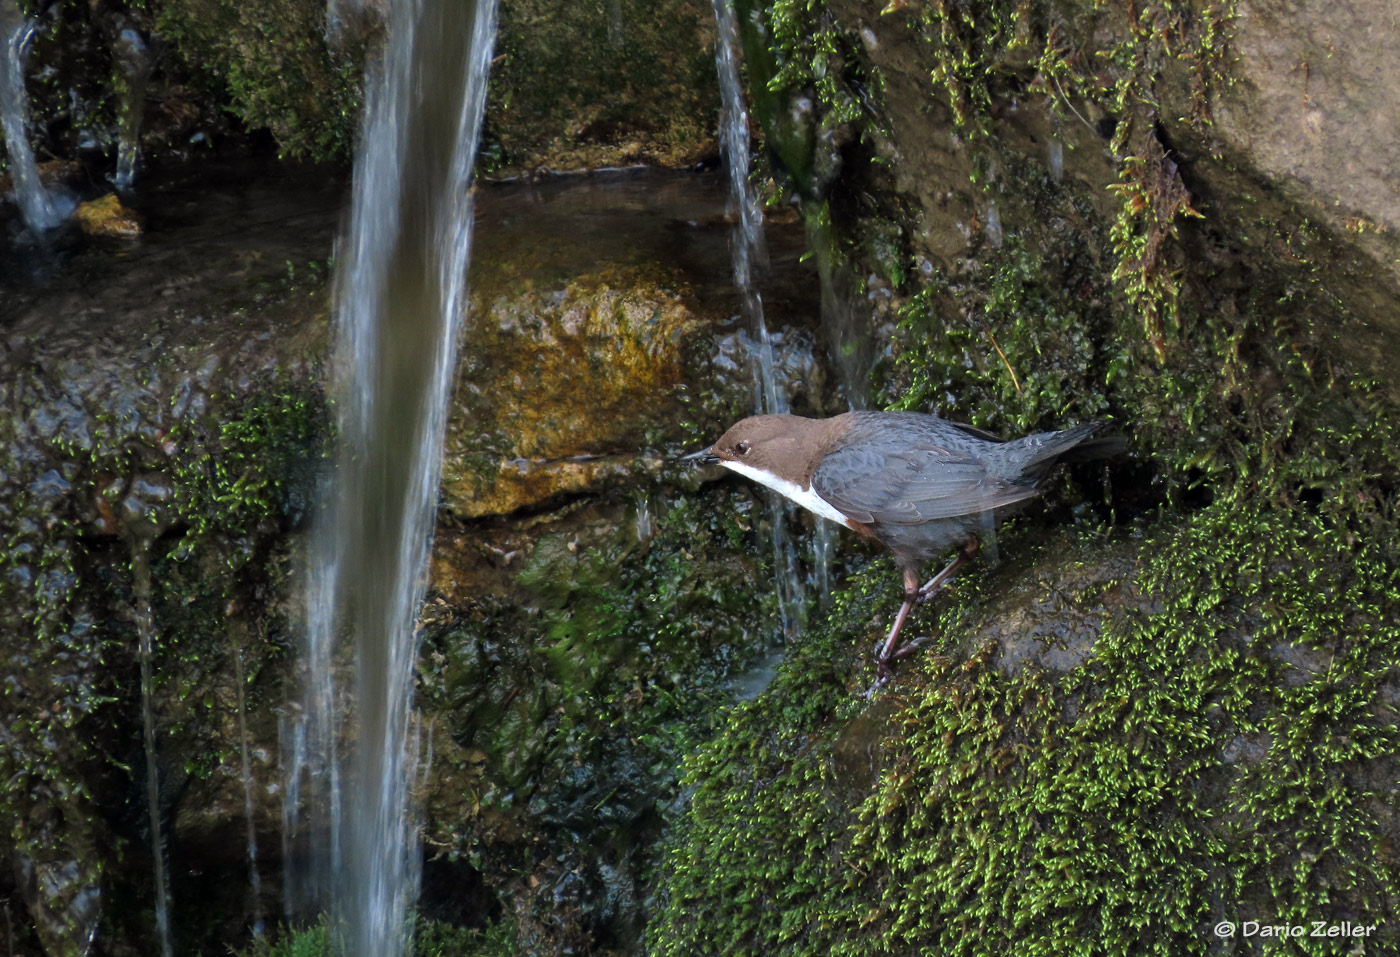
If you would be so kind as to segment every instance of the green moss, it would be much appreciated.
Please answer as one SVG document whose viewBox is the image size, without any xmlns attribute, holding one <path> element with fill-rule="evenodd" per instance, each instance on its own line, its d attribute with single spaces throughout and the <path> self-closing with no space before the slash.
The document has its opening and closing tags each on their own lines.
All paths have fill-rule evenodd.
<svg viewBox="0 0 1400 957">
<path fill-rule="evenodd" d="M 418 921 L 414 928 L 413 952 L 421 957 L 510 957 L 515 954 L 513 929 L 509 923 L 501 922 L 483 930 L 459 928 L 435 921 Z M 341 950 L 332 947 L 333 930 L 324 922 L 314 927 L 298 931 L 285 930 L 273 939 L 262 938 L 238 953 L 238 957 L 332 957 Z"/>
<path fill-rule="evenodd" d="M 1328 291 L 1325 243 L 1298 213 L 1260 207 L 1249 241 L 1277 252 L 1246 261 L 1228 256 L 1230 220 L 1201 221 L 1163 139 L 1157 87 L 1185 75 L 1196 107 L 1183 128 L 1208 130 L 1208 91 L 1220 83 L 1232 6 L 1093 3 L 1070 23 L 1052 5 L 933 3 L 899 12 L 967 144 L 974 193 L 1002 209 L 1005 237 L 970 228 L 966 253 L 902 267 L 888 249 L 919 247 L 915 223 L 927 223 L 869 168 L 844 172 L 818 215 L 854 267 L 881 275 L 904 294 L 886 405 L 938 412 L 1011 434 L 1114 416 L 1137 451 L 1113 466 L 1120 502 L 1142 517 L 1128 530 L 1061 532 L 1032 555 L 1033 529 L 1009 530 L 1001 543 L 1013 566 L 966 577 L 918 623 L 944 638 L 905 666 L 887 694 L 868 704 L 856 693 L 870 677 L 864 651 L 898 603 L 895 577 L 883 561 L 857 575 L 824 625 L 802 639 L 765 695 L 735 710 L 718 736 L 688 758 L 684 780 L 695 792 L 667 862 L 663 909 L 648 934 L 655 953 L 1213 953 L 1215 921 L 1379 923 L 1383 950 L 1397 934 L 1384 926 L 1397 890 L 1391 811 L 1400 742 L 1394 719 L 1400 613 L 1395 495 L 1400 469 L 1393 398 L 1330 343 L 1330 331 L 1360 324 Z M 1093 116 L 1115 150 L 1117 203 L 1104 204 L 1070 179 L 1061 184 L 1011 142 L 1002 111 L 1038 96 L 1067 123 Z M 1060 565 L 1046 572 L 1044 603 L 1072 642 L 1058 657 L 1010 653 L 1033 640 L 1024 597 L 1004 590 L 1050 556 L 1094 571 L 1095 588 L 1067 599 Z M 770 15 L 800 11 L 810 33 L 838 4 L 772 5 Z M 786 90 L 813 83 L 819 72 L 791 57 Z M 1308 940 L 1309 952 L 1347 954 L 1353 942 Z M 863 124 L 866 135 L 879 134 L 879 108 Z M 869 187 L 873 200 L 850 201 L 845 192 Z"/>
<path fill-rule="evenodd" d="M 452 738 L 437 751 L 434 793 L 429 799 L 429 841 L 439 852 L 468 860 L 521 919 L 521 944 L 543 950 L 605 934 L 623 941 L 637 934 L 648 904 L 664 810 L 676 799 L 679 756 L 709 734 L 733 677 L 752 664 L 778 629 L 775 598 L 751 584 L 767 577 L 761 511 L 743 490 L 730 488 L 645 505 L 647 518 L 587 515 L 540 539 L 518 575 L 519 597 L 478 599 L 426 625 L 420 705 Z M 586 932 L 574 907 L 587 914 L 594 929 Z"/>
<path fill-rule="evenodd" d="M 0 564 L 8 673 L 4 704 L 12 745 L 0 757 L 0 772 L 26 785 L 8 790 L 0 808 L 10 847 L 44 873 L 39 882 L 51 891 L 30 906 L 47 948 L 58 953 L 91 933 L 98 887 L 115 842 L 119 853 L 144 858 L 145 847 L 123 832 L 98 842 L 141 760 L 140 715 L 134 676 L 138 643 L 133 628 L 134 560 L 149 561 L 154 582 L 155 709 L 160 728 L 162 775 L 173 792 L 189 775 L 208 776 L 238 745 L 226 737 L 220 683 L 229 681 L 228 656 L 247 650 L 233 645 L 230 624 L 241 623 L 243 636 L 273 646 L 247 671 L 250 683 L 275 653 L 286 624 L 275 607 L 252 612 L 251 597 L 280 586 L 286 555 L 269 546 L 292 506 L 288 489 L 307 480 L 323 419 L 315 394 L 296 381 L 216 402 L 203 416 L 164 408 L 152 382 L 123 382 L 114 394 L 84 386 L 88 372 L 79 361 L 60 370 L 44 365 L 16 378 L 14 398 L 27 415 L 6 424 L 0 469 L 7 484 L 6 549 Z"/>
<path fill-rule="evenodd" d="M 325 6 L 291 0 L 161 0 L 156 17 L 156 28 L 168 41 L 186 72 L 208 88 L 207 94 L 226 101 L 249 129 L 268 127 L 285 155 L 342 160 L 350 155 L 359 121 L 363 49 L 355 44 L 340 50 L 325 43 Z"/>
<path fill-rule="evenodd" d="M 665 908 L 651 935 L 657 954 L 759 952 L 880 954 L 1207 953 L 1216 920 L 1381 922 L 1400 883 L 1382 842 L 1400 738 L 1392 714 L 1400 597 L 1393 538 L 1358 537 L 1355 521 L 1256 504 L 1218 503 L 1179 525 L 1160 527 L 1138 551 L 1141 570 L 1107 589 L 1139 591 L 1152 601 L 1123 603 L 1107 619 L 1087 662 L 1063 672 L 998 667 L 996 641 L 964 643 L 956 637 L 1000 601 L 988 588 L 970 588 L 938 613 L 943 648 L 918 658 L 888 697 L 854 720 L 864 707 L 833 674 L 849 656 L 849 634 L 864 634 L 868 578 L 762 698 L 737 712 L 721 735 L 689 761 L 685 779 L 696 790 L 683 835 L 671 856 Z M 1310 953 L 1347 953 L 1350 942 L 1310 942 Z M 1085 538 L 1078 554 L 1088 563 L 1099 546 Z"/>
<path fill-rule="evenodd" d="M 488 172 L 529 173 L 542 166 L 563 170 L 645 162 L 685 168 L 714 153 L 713 119 L 718 108 L 709 38 L 713 28 L 709 3 L 698 0 L 610 0 L 604 3 L 582 4 L 558 0 L 518 0 L 502 4 L 482 150 L 483 166 Z"/>
</svg>

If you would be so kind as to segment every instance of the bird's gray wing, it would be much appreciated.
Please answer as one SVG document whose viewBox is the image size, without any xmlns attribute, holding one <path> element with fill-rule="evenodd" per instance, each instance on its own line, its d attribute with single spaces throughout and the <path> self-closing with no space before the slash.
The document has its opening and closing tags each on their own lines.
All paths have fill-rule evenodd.
<svg viewBox="0 0 1400 957">
<path fill-rule="evenodd" d="M 1035 488 L 1010 484 L 989 475 L 984 465 L 971 455 L 931 445 L 902 448 L 887 452 L 868 444 L 854 444 L 828 452 L 812 477 L 812 487 L 820 496 L 854 521 L 862 523 L 917 524 L 936 519 L 977 514 L 1037 495 Z"/>
</svg>

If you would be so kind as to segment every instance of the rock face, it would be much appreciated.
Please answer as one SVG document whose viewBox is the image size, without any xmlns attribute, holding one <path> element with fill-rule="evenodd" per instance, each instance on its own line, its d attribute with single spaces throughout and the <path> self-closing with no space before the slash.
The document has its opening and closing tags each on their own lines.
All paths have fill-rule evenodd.
<svg viewBox="0 0 1400 957">
<path fill-rule="evenodd" d="M 301 217 L 279 223 L 275 236 L 251 226 L 241 241 L 271 256 L 251 262 L 216 239 L 197 251 L 165 232 L 129 248 L 120 266 L 103 249 L 68 249 L 33 280 L 7 289 L 3 329 L 3 524 L 8 544 L 3 559 L 3 657 L 6 673 L 4 774 L 12 783 L 1 806 L 13 878 L 32 916 L 33 933 L 16 934 L 21 951 L 67 955 L 149 939 L 151 848 L 161 847 L 178 877 L 177 901 L 209 894 L 207 846 L 179 821 L 182 796 L 224 811 L 215 833 L 243 823 L 243 798 L 219 803 L 209 791 L 244 778 L 238 766 L 240 718 L 260 737 L 252 771 L 263 788 L 275 780 L 275 725 L 239 708 L 282 697 L 273 650 L 295 633 L 284 587 L 290 566 L 288 532 L 306 515 L 317 448 L 325 427 L 316 370 L 324 342 L 325 305 L 286 281 L 289 262 L 305 264 L 304 240 L 326 235 L 335 215 L 317 208 L 314 191 L 299 197 Z M 250 905 L 245 855 L 219 854 L 237 911 Z M 151 620 L 154 685 L 143 702 L 138 624 Z M 264 308 L 241 309 L 222 299 L 231 282 L 245 297 L 263 283 Z M 152 837 L 144 812 L 149 797 L 156 802 L 166 833 Z M 153 753 L 140 745 L 146 708 L 158 729 Z M 159 791 L 151 797 L 142 784 L 153 761 Z M 275 834 L 263 803 L 257 829 Z M 180 213 L 174 195 L 160 226 Z M 207 931 L 228 929 L 214 917 Z"/>
<path fill-rule="evenodd" d="M 311 0 L 251 0 L 238 6 L 195 0 L 166 0 L 160 4 L 102 8 L 49 5 L 37 19 L 39 29 L 29 61 L 38 138 L 59 156 L 97 149 L 114 152 L 122 126 L 132 111 L 132 83 L 121 65 L 126 32 L 161 50 L 152 64 L 142 136 L 144 163 L 183 159 L 242 139 L 248 130 L 267 131 L 285 155 L 318 160 L 348 160 L 354 148 L 364 62 L 380 46 L 383 30 L 382 3 L 329 5 Z M 498 6 L 498 33 L 480 167 L 503 177 L 643 164 L 673 168 L 689 168 L 717 152 L 714 120 L 718 107 L 712 56 L 713 11 L 701 0 L 617 0 L 583 5 L 560 0 L 508 0 Z"/>
<path fill-rule="evenodd" d="M 1288 198 L 1335 233 L 1362 247 L 1388 273 L 1391 284 L 1400 283 L 1400 192 L 1391 158 L 1400 148 L 1400 118 L 1386 106 L 1400 93 L 1400 11 L 1384 0 L 1368 0 L 1343 6 L 1317 1 L 1242 0 L 1234 24 L 1230 73 L 1234 82 L 1221 91 L 1214 105 L 1215 132 L 1228 152 L 1254 168 Z"/>
<path fill-rule="evenodd" d="M 690 757 L 684 780 L 695 789 L 665 874 L 664 907 L 647 932 L 653 953 L 944 954 L 1050 953 L 1071 939 L 1117 952 L 1206 953 L 1215 924 L 1287 913 L 1332 925 L 1375 925 L 1365 951 L 1397 946 L 1386 916 L 1396 893 L 1395 697 L 1397 606 L 1395 303 L 1392 184 L 1367 143 L 1393 137 L 1393 118 L 1375 115 L 1393 98 L 1393 9 L 1310 4 L 859 4 L 837 1 L 809 6 L 746 4 L 764 127 L 796 190 L 830 225 L 841 262 L 902 320 L 884 403 L 937 411 L 1005 434 L 1111 415 L 1134 449 L 1102 475 L 1080 472 L 1051 516 L 1085 523 L 1044 540 L 1034 518 L 1000 535 L 1001 566 L 965 577 L 913 622 L 933 638 L 874 703 L 855 694 L 871 676 L 850 651 L 877 639 L 899 599 L 887 564 L 861 571 L 822 628 L 786 659 L 772 685 Z M 1353 939 L 1319 946 L 1350 953 Z"/>
<path fill-rule="evenodd" d="M 676 418 L 675 390 L 686 380 L 684 349 L 716 324 L 699 317 L 693 304 L 644 275 L 613 271 L 575 280 L 562 289 L 537 292 L 528 278 L 519 287 L 493 295 L 490 286 L 474 285 L 473 326 L 461 374 L 463 386 L 453 419 L 449 457 L 453 467 L 444 478 L 444 502 L 454 514 L 467 518 L 506 514 L 543 503 L 552 497 L 596 491 L 647 464 L 637 454 L 646 444 L 648 430 L 656 434 Z M 492 467 L 471 465 L 489 449 L 502 456 Z"/>
<path fill-rule="evenodd" d="M 303 532 L 313 516 L 328 419 L 322 393 L 328 321 L 327 278 L 340 191 L 295 177 L 188 196 L 175 181 L 144 206 L 150 228 L 121 252 L 67 235 L 63 255 L 5 289 L 0 499 L 8 548 L 0 559 L 7 742 L 0 768 L 15 783 L 0 803 L 10 870 L 0 881 L 33 919 L 16 941 L 21 953 L 144 952 L 155 946 L 153 846 L 167 854 L 175 950 L 206 952 L 244 939 L 254 918 L 278 919 L 302 849 L 282 829 L 290 701 L 296 700 L 304 579 Z M 472 927 L 503 917 L 537 950 L 638 940 L 650 905 L 645 882 L 674 792 L 677 750 L 707 732 L 715 706 L 776 630 L 774 599 L 752 585 L 767 578 L 764 512 L 738 484 L 696 493 L 697 479 L 670 461 L 748 407 L 749 376 L 731 311 L 722 191 L 714 178 L 675 177 L 502 189 L 482 200 L 474 310 L 466 329 L 421 671 L 423 718 L 435 728 L 433 776 L 425 789 L 430 847 L 425 912 Z M 829 401 L 806 324 L 817 309 L 790 230 L 776 232 L 773 322 L 788 343 L 787 385 L 798 404 Z M 517 257 L 543 233 L 554 237 L 546 253 Z M 154 751 L 142 747 L 145 714 L 153 722 Z M 524 461 L 540 464 L 530 481 L 516 480 Z M 160 836 L 149 825 L 148 801 L 157 806 Z M 599 192 L 629 200 L 599 207 Z"/>
</svg>

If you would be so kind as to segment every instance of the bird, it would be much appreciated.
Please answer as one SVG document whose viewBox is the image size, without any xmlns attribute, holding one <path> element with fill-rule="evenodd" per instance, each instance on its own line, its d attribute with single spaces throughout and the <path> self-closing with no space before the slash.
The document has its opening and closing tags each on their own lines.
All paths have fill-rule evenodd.
<svg viewBox="0 0 1400 957">
<path fill-rule="evenodd" d="M 843 526 L 891 552 L 905 589 L 902 604 L 876 656 L 876 690 L 890 681 L 893 663 L 911 653 L 919 643 L 900 645 L 900 635 L 912 610 L 941 589 L 960 568 L 978 555 L 982 537 L 1000 514 L 1036 496 L 1057 465 L 1067 461 L 1114 455 L 1124 444 L 1120 436 L 1104 436 L 1113 423 L 1099 420 L 1007 441 L 987 431 L 924 412 L 855 411 L 821 419 L 785 414 L 755 415 L 736 422 L 713 446 L 685 457 L 703 464 L 716 464 L 764 485 L 821 517 Z M 920 586 L 923 563 L 956 548 L 952 561 Z"/>
</svg>

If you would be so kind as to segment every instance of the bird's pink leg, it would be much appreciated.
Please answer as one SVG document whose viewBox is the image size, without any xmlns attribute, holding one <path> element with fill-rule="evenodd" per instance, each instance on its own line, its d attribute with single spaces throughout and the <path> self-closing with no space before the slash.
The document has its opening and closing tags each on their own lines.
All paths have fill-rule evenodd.
<svg viewBox="0 0 1400 957">
<path fill-rule="evenodd" d="M 918 576 L 915 568 L 910 567 L 903 570 L 903 574 L 905 589 L 904 600 L 887 636 L 878 653 L 876 662 L 877 678 L 873 690 L 886 684 L 892 675 L 890 663 L 897 655 L 899 637 L 905 622 L 919 598 Z"/>
<path fill-rule="evenodd" d="M 968 541 L 963 550 L 945 567 L 920 588 L 916 570 L 912 568 L 904 569 L 905 598 L 888 634 L 878 653 L 876 662 L 877 676 L 875 683 L 868 694 L 886 685 L 892 676 L 891 663 L 912 653 L 923 643 L 922 639 L 901 646 L 898 640 L 904 625 L 915 605 L 926 601 L 951 578 L 958 569 L 972 559 L 978 552 L 980 542 L 975 538 Z"/>
</svg>

